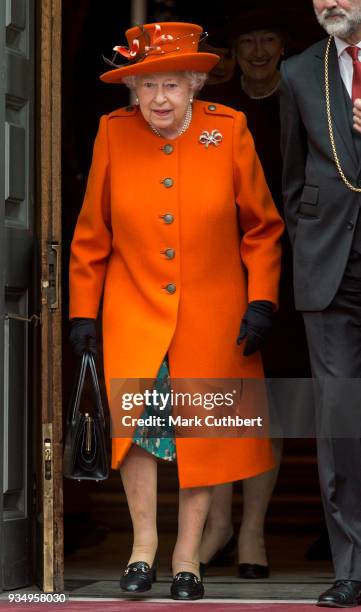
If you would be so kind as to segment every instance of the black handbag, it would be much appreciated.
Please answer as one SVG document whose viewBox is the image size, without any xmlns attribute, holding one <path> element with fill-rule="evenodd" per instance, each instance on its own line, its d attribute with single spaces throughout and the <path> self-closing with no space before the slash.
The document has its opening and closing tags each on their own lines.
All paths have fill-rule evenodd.
<svg viewBox="0 0 361 612">
<path fill-rule="evenodd" d="M 81 363 L 68 411 L 66 426 L 66 432 L 63 463 L 63 473 L 66 478 L 81 480 L 103 480 L 107 478 L 109 473 L 106 443 L 106 426 L 99 385 L 94 358 L 92 354 L 86 350 L 83 354 Z M 95 399 L 92 414 L 87 413 L 83 414 L 80 410 L 80 402 L 88 367 L 90 372 L 93 394 Z"/>
</svg>

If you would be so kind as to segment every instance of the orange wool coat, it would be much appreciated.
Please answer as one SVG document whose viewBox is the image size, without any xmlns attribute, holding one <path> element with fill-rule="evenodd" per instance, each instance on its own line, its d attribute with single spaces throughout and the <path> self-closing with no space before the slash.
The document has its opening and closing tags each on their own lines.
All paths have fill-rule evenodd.
<svg viewBox="0 0 361 612">
<path fill-rule="evenodd" d="M 78 220 L 71 248 L 70 277 L 70 317 L 97 317 L 100 299 L 103 293 L 103 328 L 104 368 L 108 395 L 112 378 L 155 377 L 164 357 L 168 352 L 171 378 L 222 378 L 263 377 L 260 354 L 245 357 L 236 342 L 241 320 L 249 301 L 268 300 L 276 304 L 280 269 L 280 237 L 283 225 L 272 200 L 243 114 L 227 107 L 196 101 L 190 128 L 175 140 L 167 141 L 152 132 L 138 108 L 128 107 L 102 117 L 95 145 L 85 198 Z M 269 439 L 176 439 L 179 480 L 181 487 L 204 486 L 246 478 L 268 470 L 274 465 Z M 132 439 L 113 439 L 111 467 L 118 468 L 129 448 Z M 205 131 L 219 130 L 223 139 L 218 146 L 201 144 L 198 137 Z M 166 258 L 165 249 L 174 249 L 174 258 Z M 175 284 L 175 292 L 169 293 L 166 286 Z"/>
</svg>

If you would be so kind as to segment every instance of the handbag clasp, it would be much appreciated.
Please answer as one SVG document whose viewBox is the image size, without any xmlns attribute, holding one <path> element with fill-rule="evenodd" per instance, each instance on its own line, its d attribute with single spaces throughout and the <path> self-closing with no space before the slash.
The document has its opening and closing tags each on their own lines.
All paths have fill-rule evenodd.
<svg viewBox="0 0 361 612">
<path fill-rule="evenodd" d="M 92 430 L 93 418 L 88 414 L 90 413 L 85 413 L 85 420 L 86 436 L 85 453 L 90 454 L 92 450 Z"/>
</svg>

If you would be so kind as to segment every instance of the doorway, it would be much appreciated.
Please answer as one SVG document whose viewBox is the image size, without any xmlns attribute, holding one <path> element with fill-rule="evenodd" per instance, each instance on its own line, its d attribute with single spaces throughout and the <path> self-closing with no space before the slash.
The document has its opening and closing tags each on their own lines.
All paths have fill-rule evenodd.
<svg viewBox="0 0 361 612">
<path fill-rule="evenodd" d="M 113 0 L 107 2 L 105 12 L 103 3 L 89 0 L 80 0 L 76 3 L 63 2 L 63 128 L 63 182 L 62 237 L 63 251 L 63 393 L 65 406 L 70 396 L 73 373 L 77 366 L 68 342 L 68 280 L 67 275 L 70 244 L 85 189 L 92 151 L 92 147 L 100 116 L 128 103 L 128 94 L 125 88 L 108 86 L 98 81 L 98 76 L 104 69 L 102 54 L 110 56 L 113 45 L 122 42 L 122 36 L 130 21 L 130 6 Z M 126 563 L 131 544 L 131 525 L 118 473 L 112 472 L 109 480 L 103 483 L 81 483 L 66 481 L 64 487 L 65 565 L 66 588 L 76 595 L 118 596 L 117 582 L 120 569 Z M 300 548 L 291 569 L 298 580 L 314 570 L 303 560 L 307 547 L 317 535 L 322 521 L 322 510 L 319 493 L 314 443 L 303 440 L 288 440 L 280 475 L 269 511 L 267 525 L 271 550 L 279 571 L 275 575 L 279 582 L 288 578 L 285 569 L 290 564 L 287 555 L 278 551 Z M 177 517 L 177 478 L 173 466 L 161 465 L 159 476 L 159 524 L 161 528 L 160 538 L 163 543 L 160 553 L 161 570 L 165 582 L 169 579 L 170 551 L 175 538 Z M 205 2 L 166 1 L 162 2 L 149 0 L 147 21 L 160 20 L 185 19 L 199 23 L 208 29 L 217 21 L 218 27 L 223 18 Z M 310 29 L 299 27 L 301 38 L 294 42 L 294 51 L 300 51 L 315 42 L 317 34 Z M 242 506 L 241 489 L 237 486 L 234 504 L 234 522 L 237 529 Z M 221 571 L 227 590 L 232 592 L 234 581 L 229 581 L 229 567 Z M 321 582 L 328 579 L 330 567 L 317 565 Z M 230 10 L 234 10 L 240 5 L 235 1 L 226 3 Z M 305 8 L 305 23 L 312 15 L 312 9 Z M 99 365 L 101 362 L 101 341 L 98 345 Z M 322 590 L 316 583 L 315 594 Z M 246 10 L 247 2 L 241 5 Z"/>
</svg>

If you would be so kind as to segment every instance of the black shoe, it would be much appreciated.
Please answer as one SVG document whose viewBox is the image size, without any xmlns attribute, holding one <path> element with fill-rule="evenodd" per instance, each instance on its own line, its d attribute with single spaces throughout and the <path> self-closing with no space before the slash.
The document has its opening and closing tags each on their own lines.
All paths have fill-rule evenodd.
<svg viewBox="0 0 361 612">
<path fill-rule="evenodd" d="M 246 563 L 238 564 L 238 574 L 239 578 L 246 579 L 264 579 L 268 578 L 270 573 L 270 569 L 268 565 L 265 566 L 263 565 Z"/>
<path fill-rule="evenodd" d="M 349 608 L 358 606 L 361 602 L 361 581 L 341 580 L 337 580 L 330 589 L 321 594 L 316 606 L 327 607 Z"/>
<path fill-rule="evenodd" d="M 120 579 L 120 586 L 123 591 L 132 592 L 144 592 L 150 590 L 152 586 L 152 583 L 156 581 L 156 566 L 154 562 L 151 568 L 148 563 L 141 561 L 129 564 L 124 571 Z"/>
<path fill-rule="evenodd" d="M 233 553 L 237 543 L 237 539 L 234 535 L 234 533 L 224 546 L 215 553 L 207 563 L 200 563 L 200 573 L 201 577 L 203 577 L 208 566 L 227 567 L 234 565 L 234 555 Z"/>
<path fill-rule="evenodd" d="M 204 588 L 201 580 L 193 573 L 184 571 L 177 573 L 173 580 L 171 587 L 171 595 L 172 599 L 177 600 L 193 600 L 202 599 L 204 595 Z"/>
</svg>

